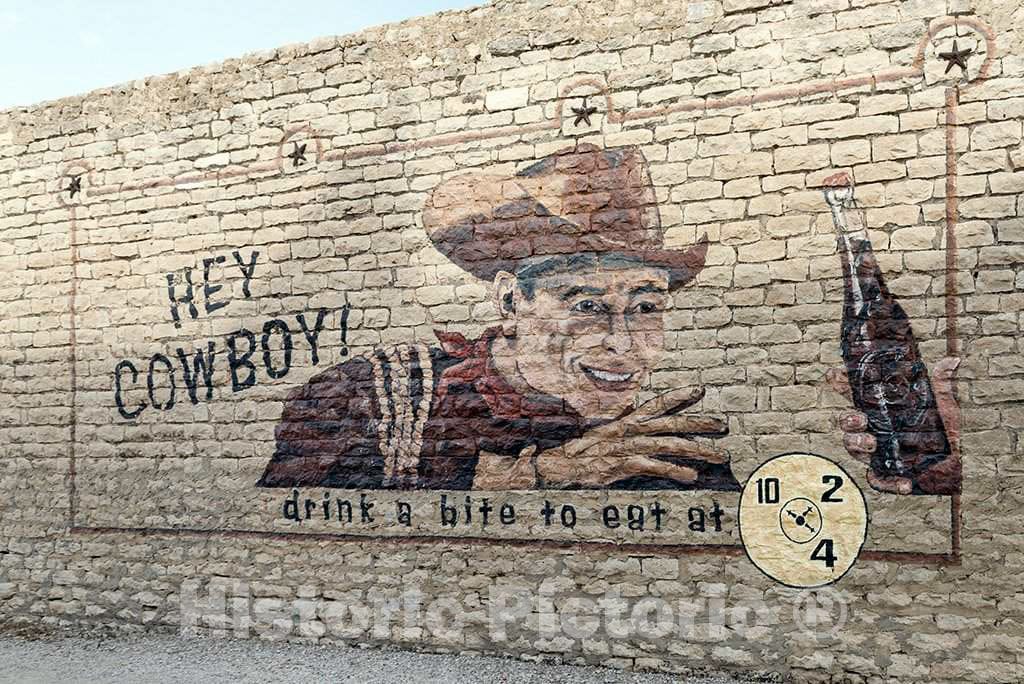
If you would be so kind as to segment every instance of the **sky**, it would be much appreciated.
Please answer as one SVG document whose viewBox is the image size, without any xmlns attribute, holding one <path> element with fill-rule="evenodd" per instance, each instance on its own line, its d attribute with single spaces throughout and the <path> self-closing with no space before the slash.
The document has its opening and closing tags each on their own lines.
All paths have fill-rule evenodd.
<svg viewBox="0 0 1024 684">
<path fill-rule="evenodd" d="M 370 26 L 482 4 L 482 0 L 219 0 L 0 0 L 0 109 L 37 103 L 154 75 L 166 73 L 297 42 L 307 42 L 318 36 L 348 34 Z"/>
</svg>

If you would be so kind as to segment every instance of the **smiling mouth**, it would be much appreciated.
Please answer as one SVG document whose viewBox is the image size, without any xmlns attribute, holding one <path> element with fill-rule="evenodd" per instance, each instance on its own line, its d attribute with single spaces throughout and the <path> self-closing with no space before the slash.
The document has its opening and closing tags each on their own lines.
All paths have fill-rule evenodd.
<svg viewBox="0 0 1024 684">
<path fill-rule="evenodd" d="M 581 365 L 581 368 L 588 377 L 600 385 L 621 385 L 630 382 L 637 373 L 625 373 L 590 367 Z"/>
</svg>

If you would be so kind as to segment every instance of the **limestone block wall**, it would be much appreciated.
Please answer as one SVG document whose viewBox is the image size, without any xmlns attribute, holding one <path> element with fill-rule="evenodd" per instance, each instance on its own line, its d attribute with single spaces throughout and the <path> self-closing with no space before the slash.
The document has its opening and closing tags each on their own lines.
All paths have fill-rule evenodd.
<svg viewBox="0 0 1024 684">
<path fill-rule="evenodd" d="M 1020 339 L 1024 301 L 1024 58 L 1015 3 L 959 0 L 511 0 L 276 50 L 0 114 L 0 626 L 5 630 L 163 629 L 486 653 L 684 672 L 728 670 L 792 681 L 1020 681 L 1024 670 L 1022 374 Z M 870 467 L 843 382 L 844 263 L 825 190 L 852 183 L 851 220 L 862 220 L 888 291 L 905 314 L 947 447 L 939 466 L 894 481 Z M 824 521 L 811 542 L 785 540 L 788 505 L 808 500 Z M 813 456 L 780 476 L 783 496 L 772 500 L 762 465 L 791 452 Z M 742 506 L 779 505 L 741 529 Z M 828 503 L 839 500 L 864 512 L 830 518 Z M 776 541 L 751 546 L 755 530 Z"/>
</svg>

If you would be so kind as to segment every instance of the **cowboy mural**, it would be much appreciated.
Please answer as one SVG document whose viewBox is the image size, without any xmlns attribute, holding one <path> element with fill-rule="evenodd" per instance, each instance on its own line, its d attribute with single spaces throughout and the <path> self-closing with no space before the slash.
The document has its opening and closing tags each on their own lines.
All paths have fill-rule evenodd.
<svg viewBox="0 0 1024 684">
<path fill-rule="evenodd" d="M 704 391 L 687 388 L 669 392 L 637 406 L 637 395 L 665 349 L 663 314 L 674 292 L 689 283 L 704 266 L 707 242 L 681 250 L 665 249 L 659 212 L 645 159 L 636 147 L 602 150 L 583 144 L 536 162 L 513 177 L 472 174 L 450 178 L 434 190 L 424 210 L 424 223 L 433 245 L 457 265 L 490 284 L 502 322 L 473 341 L 454 333 L 437 332 L 439 345 L 406 344 L 351 359 L 318 375 L 289 396 L 276 435 L 276 451 L 258 485 L 267 487 L 426 488 L 495 490 L 549 488 L 685 489 L 739 490 L 724 451 L 713 446 L 713 438 L 728 433 L 724 419 L 680 412 L 701 400 Z"/>
</svg>

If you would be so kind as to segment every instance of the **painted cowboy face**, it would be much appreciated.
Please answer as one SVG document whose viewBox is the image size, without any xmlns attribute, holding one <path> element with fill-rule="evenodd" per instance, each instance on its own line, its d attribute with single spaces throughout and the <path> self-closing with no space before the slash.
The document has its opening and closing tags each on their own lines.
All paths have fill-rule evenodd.
<svg viewBox="0 0 1024 684">
<path fill-rule="evenodd" d="M 506 316 L 514 323 L 515 368 L 522 380 L 534 390 L 560 399 L 587 418 L 614 418 L 633 406 L 635 397 L 665 348 L 663 313 L 669 300 L 669 276 L 664 270 L 640 266 L 609 268 L 599 266 L 587 272 L 559 272 L 539 275 L 521 274 L 505 295 Z"/>
<path fill-rule="evenodd" d="M 435 187 L 423 210 L 424 227 L 434 246 L 458 266 L 482 280 L 495 283 L 495 302 L 504 319 L 505 336 L 492 345 L 499 371 L 521 391 L 538 392 L 560 398 L 582 415 L 596 418 L 615 417 L 631 406 L 665 344 L 661 313 L 668 295 L 692 281 L 704 266 L 708 247 L 706 236 L 687 248 L 666 248 L 655 189 L 642 151 L 636 147 L 602 149 L 585 142 L 540 159 L 512 176 L 480 170 L 452 176 Z"/>
</svg>

